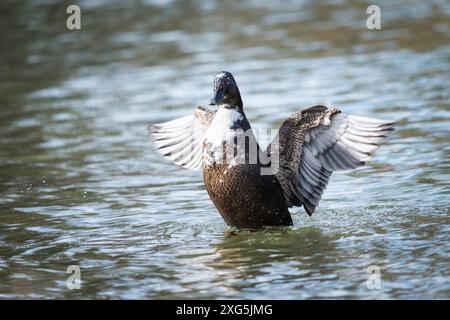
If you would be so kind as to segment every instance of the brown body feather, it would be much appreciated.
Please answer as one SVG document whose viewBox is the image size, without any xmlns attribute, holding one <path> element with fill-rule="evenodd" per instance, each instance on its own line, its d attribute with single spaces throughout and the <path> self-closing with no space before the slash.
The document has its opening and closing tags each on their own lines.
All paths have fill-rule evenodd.
<svg viewBox="0 0 450 320">
<path fill-rule="evenodd" d="M 210 198 L 228 225 L 255 229 L 267 226 L 292 225 L 292 220 L 287 207 L 282 190 L 275 176 L 271 175 L 260 175 L 260 165 L 254 164 L 247 164 L 237 165 L 230 168 L 225 163 L 204 168 L 204 182 Z"/>
</svg>

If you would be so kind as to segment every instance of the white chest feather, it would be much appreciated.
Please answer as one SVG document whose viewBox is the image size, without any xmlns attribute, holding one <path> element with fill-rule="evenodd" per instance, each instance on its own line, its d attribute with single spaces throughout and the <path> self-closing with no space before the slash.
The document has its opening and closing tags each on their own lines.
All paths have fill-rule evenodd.
<svg viewBox="0 0 450 320">
<path fill-rule="evenodd" d="M 238 121 L 244 119 L 241 113 L 235 109 L 220 108 L 217 112 L 210 126 L 206 132 L 205 137 L 205 142 L 213 146 L 222 146 L 223 142 L 228 140 L 231 136 L 235 137 L 233 133 L 235 125 Z"/>
<path fill-rule="evenodd" d="M 243 120 L 243 116 L 239 111 L 232 109 L 220 108 L 217 112 L 210 126 L 206 132 L 204 144 L 203 155 L 204 164 L 208 166 L 219 163 L 226 163 L 230 166 L 236 164 L 235 143 L 235 138 L 244 132 L 240 129 L 235 129 L 238 121 Z"/>
</svg>

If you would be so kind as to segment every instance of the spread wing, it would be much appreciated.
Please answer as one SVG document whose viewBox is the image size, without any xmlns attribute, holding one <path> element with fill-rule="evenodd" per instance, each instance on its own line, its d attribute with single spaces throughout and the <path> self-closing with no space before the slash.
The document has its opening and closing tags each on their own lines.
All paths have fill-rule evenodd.
<svg viewBox="0 0 450 320">
<path fill-rule="evenodd" d="M 393 130 L 394 122 L 343 114 L 337 109 L 329 109 L 323 106 L 315 106 L 295 113 L 284 122 L 279 130 L 277 144 L 271 143 L 267 150 L 268 155 L 271 155 L 271 161 L 278 161 L 278 170 L 275 174 L 283 190 L 288 207 L 303 205 L 308 214 L 312 215 L 321 198 L 333 171 L 353 169 L 363 165 L 371 158 L 373 153 L 389 132 Z M 280 147 L 276 150 L 275 145 Z"/>
<path fill-rule="evenodd" d="M 204 133 L 211 123 L 216 111 L 212 111 L 200 106 L 199 106 L 194 114 L 178 118 L 174 120 L 149 126 L 149 134 L 153 144 L 164 157 L 172 161 L 176 164 L 191 169 L 196 169 L 202 166 L 202 150 L 204 137 Z"/>
</svg>

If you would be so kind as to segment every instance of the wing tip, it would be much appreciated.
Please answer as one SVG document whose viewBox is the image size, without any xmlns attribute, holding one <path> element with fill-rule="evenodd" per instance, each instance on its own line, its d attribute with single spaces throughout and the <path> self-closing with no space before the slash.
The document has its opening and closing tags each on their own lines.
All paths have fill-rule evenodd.
<svg viewBox="0 0 450 320">
<path fill-rule="evenodd" d="M 315 211 L 316 206 L 313 205 L 313 204 L 306 200 L 306 201 L 303 202 L 303 206 L 307 214 L 311 217 Z"/>
</svg>

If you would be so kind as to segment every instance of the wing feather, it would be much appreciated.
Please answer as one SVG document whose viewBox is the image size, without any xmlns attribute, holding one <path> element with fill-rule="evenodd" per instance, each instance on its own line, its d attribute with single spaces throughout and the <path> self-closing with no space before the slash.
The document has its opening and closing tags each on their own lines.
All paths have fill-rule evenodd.
<svg viewBox="0 0 450 320">
<path fill-rule="evenodd" d="M 153 144 L 163 156 L 178 165 L 191 169 L 196 169 L 200 167 L 202 163 L 202 153 L 204 137 L 204 133 L 211 123 L 214 116 L 215 112 L 199 106 L 194 114 L 178 118 L 164 123 L 154 124 L 149 127 L 149 134 Z"/>
<path fill-rule="evenodd" d="M 363 165 L 372 157 L 373 153 L 386 138 L 393 129 L 395 122 L 343 114 L 337 109 L 331 109 L 321 106 L 316 106 L 311 108 L 295 113 L 282 124 L 277 139 L 279 139 L 279 160 L 280 168 L 276 175 L 284 192 L 286 201 L 289 206 L 303 206 L 309 215 L 313 213 L 319 202 L 333 171 L 354 169 Z M 267 150 L 269 155 L 273 152 L 271 143 Z"/>
</svg>

